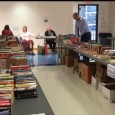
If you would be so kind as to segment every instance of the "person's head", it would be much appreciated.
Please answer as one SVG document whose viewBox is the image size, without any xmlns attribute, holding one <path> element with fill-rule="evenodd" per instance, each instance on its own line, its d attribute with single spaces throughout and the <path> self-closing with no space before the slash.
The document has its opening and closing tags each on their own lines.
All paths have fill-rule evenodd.
<svg viewBox="0 0 115 115">
<path fill-rule="evenodd" d="M 9 25 L 5 25 L 4 30 L 10 30 L 10 29 Z"/>
<path fill-rule="evenodd" d="M 50 31 L 51 31 L 51 26 L 47 26 L 47 30 Z"/>
<path fill-rule="evenodd" d="M 78 20 L 79 22 L 80 18 L 80 15 L 76 12 L 74 13 L 73 14 L 73 19 Z"/>
<path fill-rule="evenodd" d="M 22 29 L 23 32 L 27 32 L 27 26 L 23 26 Z"/>
</svg>

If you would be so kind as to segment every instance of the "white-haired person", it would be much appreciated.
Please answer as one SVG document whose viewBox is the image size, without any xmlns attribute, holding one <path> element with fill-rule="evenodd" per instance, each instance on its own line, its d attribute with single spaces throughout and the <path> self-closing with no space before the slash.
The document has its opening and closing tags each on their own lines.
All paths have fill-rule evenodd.
<svg viewBox="0 0 115 115">
<path fill-rule="evenodd" d="M 89 42 L 91 39 L 91 34 L 90 29 L 89 29 L 87 20 L 82 17 L 76 12 L 73 13 L 73 18 L 76 22 L 75 23 L 75 31 L 76 37 L 80 37 L 82 42 Z"/>
<path fill-rule="evenodd" d="M 56 53 L 56 45 L 55 38 L 53 39 L 46 39 L 46 42 L 49 46 L 53 53 Z M 51 26 L 47 26 L 47 30 L 45 32 L 45 36 L 56 36 L 56 34 L 54 30 L 52 30 Z"/>
</svg>

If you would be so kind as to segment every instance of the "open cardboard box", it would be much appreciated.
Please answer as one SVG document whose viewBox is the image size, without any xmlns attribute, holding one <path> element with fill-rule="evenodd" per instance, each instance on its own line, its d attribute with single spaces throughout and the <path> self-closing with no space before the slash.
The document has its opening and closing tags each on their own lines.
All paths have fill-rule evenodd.
<svg viewBox="0 0 115 115">
<path fill-rule="evenodd" d="M 102 92 L 105 98 L 110 102 L 115 102 L 115 84 L 110 84 L 112 85 L 104 85 L 103 87 L 103 91 Z"/>
</svg>

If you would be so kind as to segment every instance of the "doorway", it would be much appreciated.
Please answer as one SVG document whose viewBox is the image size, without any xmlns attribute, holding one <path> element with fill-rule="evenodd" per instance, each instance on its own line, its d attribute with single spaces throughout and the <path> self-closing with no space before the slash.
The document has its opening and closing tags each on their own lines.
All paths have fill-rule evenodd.
<svg viewBox="0 0 115 115">
<path fill-rule="evenodd" d="M 97 41 L 98 31 L 98 4 L 79 4 L 78 7 L 78 12 L 82 17 L 86 18 L 86 19 L 88 23 L 89 28 L 91 32 L 91 40 Z"/>
</svg>

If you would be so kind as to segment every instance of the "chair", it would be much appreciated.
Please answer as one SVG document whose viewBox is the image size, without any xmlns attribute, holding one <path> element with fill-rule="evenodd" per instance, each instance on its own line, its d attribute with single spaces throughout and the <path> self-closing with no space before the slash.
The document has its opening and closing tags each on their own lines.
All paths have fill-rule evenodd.
<svg viewBox="0 0 115 115">
<path fill-rule="evenodd" d="M 99 40 L 101 45 L 106 45 L 111 46 L 111 40 L 106 38 L 108 37 L 112 37 L 112 34 L 110 33 L 99 33 Z"/>
</svg>

